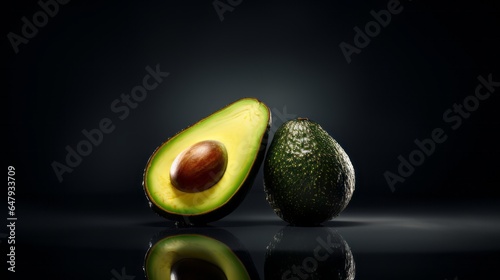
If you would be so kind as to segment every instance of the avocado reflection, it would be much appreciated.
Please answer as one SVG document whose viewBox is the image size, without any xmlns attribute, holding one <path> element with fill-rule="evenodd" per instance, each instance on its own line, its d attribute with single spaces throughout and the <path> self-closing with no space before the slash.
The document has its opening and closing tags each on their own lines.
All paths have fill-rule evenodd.
<svg viewBox="0 0 500 280">
<path fill-rule="evenodd" d="M 171 268 L 170 277 L 172 279 L 206 280 L 207 279 L 212 280 L 227 280 L 226 276 L 222 269 L 216 265 L 204 260 L 195 258 L 184 258 L 174 263 Z"/>
<path fill-rule="evenodd" d="M 144 270 L 147 279 L 154 280 L 158 279 L 167 280 L 199 280 L 209 280 L 258 279 L 257 272 L 248 252 L 234 236 L 227 231 L 217 228 L 206 227 L 208 228 L 176 228 L 166 230 L 153 239 L 145 257 Z"/>
<path fill-rule="evenodd" d="M 298 280 L 301 279 L 347 279 L 352 280 L 355 276 L 355 265 L 352 253 L 347 243 L 338 232 L 331 228 L 325 227 L 300 227 L 286 226 L 276 233 L 273 239 L 267 247 L 264 270 L 265 279 L 269 280 L 282 279 Z"/>
</svg>

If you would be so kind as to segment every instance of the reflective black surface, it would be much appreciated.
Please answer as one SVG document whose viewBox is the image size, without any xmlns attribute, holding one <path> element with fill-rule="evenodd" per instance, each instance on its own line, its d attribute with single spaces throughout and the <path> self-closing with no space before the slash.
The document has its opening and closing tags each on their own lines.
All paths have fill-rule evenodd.
<svg viewBox="0 0 500 280">
<path fill-rule="evenodd" d="M 207 227 L 176 228 L 174 224 L 156 216 L 145 207 L 124 199 L 130 208 L 139 211 L 109 211 L 89 209 L 87 214 L 75 210 L 64 213 L 50 207 L 33 212 L 24 209 L 23 221 L 18 230 L 18 277 L 36 272 L 40 277 L 58 279 L 118 279 L 117 274 L 124 279 L 145 279 L 145 258 L 150 247 L 165 237 L 194 234 L 221 241 L 236 254 L 251 273 L 258 279 L 353 279 L 389 279 L 476 279 L 490 275 L 495 271 L 500 259 L 500 218 L 498 201 L 483 201 L 465 205 L 457 201 L 419 208 L 408 203 L 408 207 L 400 211 L 393 211 L 385 207 L 375 207 L 369 212 L 349 210 L 335 220 L 325 223 L 323 227 L 292 227 L 283 222 L 262 204 L 245 202 L 241 210 Z M 255 215 L 244 214 L 247 207 L 256 207 L 261 210 Z M 189 249 L 194 251 L 202 249 L 196 246 Z"/>
<path fill-rule="evenodd" d="M 241 259 L 248 257 L 260 279 L 266 279 L 266 270 L 275 277 L 311 279 L 316 271 L 328 274 L 352 275 L 349 254 L 331 254 L 336 258 L 322 262 L 324 251 L 315 254 L 317 237 L 342 236 L 333 248 L 352 255 L 354 279 L 494 279 L 500 260 L 500 190 L 499 169 L 500 147 L 497 135 L 499 124 L 500 6 L 497 1 L 443 3 L 435 1 L 286 1 L 282 0 L 204 1 L 18 1 L 7 1 L 2 8 L 3 29 L 2 67 L 5 83 L 2 91 L 6 128 L 2 159 L 16 168 L 15 213 L 17 218 L 15 234 L 16 274 L 7 272 L 8 236 L 6 186 L 0 191 L 2 225 L 0 229 L 1 267 L 9 279 L 82 279 L 131 280 L 143 279 L 145 257 L 155 237 L 165 232 L 176 232 L 174 224 L 155 215 L 148 206 L 141 184 L 144 167 L 153 150 L 171 135 L 241 97 L 256 97 L 268 105 L 274 117 L 269 139 L 283 121 L 303 116 L 316 121 L 338 141 L 348 154 L 356 171 L 356 189 L 349 205 L 339 217 L 318 228 L 291 229 L 274 214 L 264 198 L 261 169 L 248 195 L 235 212 L 205 229 L 194 229 L 209 237 L 212 230 L 222 230 L 233 236 L 228 246 Z M 348 60 L 340 47 L 343 42 L 354 45 L 364 45 Z M 221 18 L 213 4 L 221 2 L 236 5 Z M 391 15 L 391 21 L 377 31 L 376 25 L 391 7 L 399 11 Z M 270 266 L 274 253 L 289 256 L 282 264 Z M 10 40 L 14 33 L 27 38 L 14 49 Z M 365 44 L 358 30 L 367 30 L 373 35 Z M 387 171 L 402 177 L 391 183 L 386 178 Z M 149 83 L 145 97 L 139 90 L 145 80 Z M 27 26 L 35 16 L 39 28 Z M 67 166 L 62 175 L 53 166 Z M 47 19 L 40 13 L 52 9 Z"/>
</svg>

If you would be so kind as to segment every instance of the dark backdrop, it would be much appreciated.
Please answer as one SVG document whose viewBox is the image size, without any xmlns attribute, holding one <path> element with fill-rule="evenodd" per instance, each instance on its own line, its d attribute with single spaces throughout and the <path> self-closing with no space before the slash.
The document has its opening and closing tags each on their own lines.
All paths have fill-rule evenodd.
<svg viewBox="0 0 500 280">
<path fill-rule="evenodd" d="M 373 196 L 448 197 L 489 197 L 498 195 L 498 138 L 493 134 L 499 125 L 496 107 L 499 103 L 498 90 L 487 99 L 455 130 L 443 118 L 444 112 L 474 93 L 478 76 L 492 74 L 493 80 L 499 80 L 499 4 L 445 4 L 401 1 L 399 10 L 359 54 L 353 53 L 349 64 L 338 45 L 343 41 L 354 46 L 355 26 L 362 28 L 374 19 L 370 12 L 385 9 L 390 1 L 340 1 L 336 3 L 296 1 L 245 1 L 224 14 L 221 22 L 212 2 L 159 1 L 87 3 L 73 0 L 59 9 L 27 44 L 20 44 L 16 55 L 6 35 L 3 41 L 7 99 L 4 108 L 7 113 L 7 164 L 16 166 L 24 183 L 19 192 L 24 195 L 51 196 L 117 194 L 141 197 L 141 175 L 146 161 L 155 147 L 181 129 L 235 100 L 248 96 L 260 98 L 274 113 L 273 129 L 283 122 L 283 118 L 307 117 L 320 123 L 348 151 L 357 172 L 356 201 L 371 200 Z M 396 184 L 393 194 L 383 175 L 386 170 L 397 174 L 399 154 L 406 158 L 416 147 L 414 139 L 430 138 L 432 129 L 442 127 L 449 137 L 404 182 Z M 63 182 L 59 182 L 51 165 L 54 160 L 64 164 L 67 144 L 74 148 L 86 137 L 80 131 L 96 129 L 103 118 L 110 118 L 116 128 L 71 172 L 63 174 Z M 141 83 L 148 65 L 171 74 L 123 119 L 110 108 L 112 102 Z M 33 1 L 16 1 L 3 10 L 5 21 L 4 36 L 11 32 L 22 35 L 23 15 L 29 19 L 42 8 Z M 252 191 L 261 192 L 262 184 L 257 180 Z"/>
<path fill-rule="evenodd" d="M 494 1 L 442 3 L 426 1 L 400 1 L 399 14 L 392 14 L 390 22 L 375 33 L 368 44 L 351 55 L 349 64 L 339 45 L 343 42 L 355 46 L 355 26 L 364 29 L 374 18 L 370 11 L 378 12 L 394 1 L 243 1 L 219 17 L 212 1 L 72 1 L 59 7 L 35 35 L 18 45 L 17 55 L 9 38 L 9 31 L 21 36 L 25 17 L 30 21 L 41 8 L 36 1 L 8 1 L 2 9 L 4 95 L 3 108 L 7 115 L 4 154 L 6 165 L 15 165 L 17 172 L 17 206 L 25 218 L 41 219 L 41 208 L 72 217 L 88 212 L 153 213 L 149 211 L 141 186 L 143 169 L 149 156 L 158 145 L 180 130 L 241 97 L 256 97 L 268 105 L 275 117 L 270 136 L 286 118 L 307 117 L 321 124 L 347 151 L 356 169 L 356 190 L 347 211 L 366 210 L 387 207 L 396 213 L 410 202 L 415 205 L 447 200 L 474 201 L 499 197 L 498 161 L 500 151 L 496 134 L 499 124 L 498 112 L 500 87 L 474 109 L 455 131 L 444 118 L 443 113 L 473 96 L 480 76 L 500 82 L 500 5 Z M 384 177 L 384 172 L 398 173 L 399 155 L 406 159 L 416 147 L 415 139 L 429 139 L 434 128 L 442 128 L 447 137 L 404 182 L 398 182 L 392 191 Z M 96 129 L 104 118 L 109 118 L 115 128 L 69 173 L 65 173 L 60 183 L 52 167 L 54 161 L 65 164 L 66 146 L 74 148 L 85 138 L 81 131 Z M 142 82 L 147 66 L 171 73 L 125 116 L 112 110 L 111 104 L 126 94 Z M 239 213 L 271 212 L 264 199 L 261 170 Z"/>
</svg>

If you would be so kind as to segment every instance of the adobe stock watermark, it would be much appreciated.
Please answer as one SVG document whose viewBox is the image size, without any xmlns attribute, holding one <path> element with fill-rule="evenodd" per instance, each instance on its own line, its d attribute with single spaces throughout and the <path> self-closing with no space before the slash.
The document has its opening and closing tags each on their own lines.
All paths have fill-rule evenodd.
<svg viewBox="0 0 500 280">
<path fill-rule="evenodd" d="M 89 130 L 85 129 L 81 130 L 83 138 L 73 147 L 69 145 L 65 146 L 66 154 L 64 164 L 58 161 L 52 161 L 51 166 L 59 182 L 63 182 L 63 174 L 73 172 L 82 162 L 84 157 L 89 156 L 92 152 L 94 148 L 99 146 L 104 141 L 104 135 L 111 133 L 117 128 L 111 117 L 104 117 L 98 123 L 97 127 Z M 117 98 L 110 103 L 110 110 L 119 120 L 123 121 L 128 118 L 132 110 L 138 107 L 140 103 L 144 101 L 147 97 L 149 92 L 157 88 L 170 73 L 161 71 L 159 63 L 153 68 L 149 66 L 144 67 L 147 73 L 142 79 L 142 83 L 132 88 L 129 94 L 122 93 L 119 98 Z"/>
<path fill-rule="evenodd" d="M 370 14 L 373 20 L 367 22 L 362 30 L 359 26 L 355 26 L 353 29 L 355 33 L 351 44 L 343 41 L 339 44 L 339 46 L 348 64 L 352 62 L 351 56 L 355 54 L 360 54 L 362 50 L 368 46 L 373 38 L 377 37 L 380 33 L 382 29 L 387 27 L 391 23 L 392 16 L 400 14 L 404 9 L 399 0 L 389 0 L 387 4 L 387 9 L 382 9 L 377 12 L 373 10 L 370 11 Z"/>
<path fill-rule="evenodd" d="M 438 144 L 444 143 L 448 138 L 447 132 L 445 131 L 446 127 L 437 127 L 432 130 L 429 137 L 422 140 L 416 138 L 414 141 L 416 148 L 409 153 L 407 157 L 400 154 L 397 158 L 399 162 L 396 172 L 385 171 L 383 175 L 392 192 L 396 190 L 395 185 L 403 182 L 414 173 L 416 167 L 420 166 L 424 163 L 425 159 L 433 155 L 436 150 Z M 454 103 L 451 108 L 445 110 L 442 116 L 443 120 L 449 127 L 453 131 L 458 129 L 462 126 L 463 120 L 471 117 L 472 113 L 476 111 L 479 107 L 481 102 L 487 100 L 495 92 L 496 88 L 500 87 L 500 80 L 495 81 L 491 72 L 486 78 L 481 75 L 477 77 L 478 83 L 473 94 L 471 94 L 464 98 L 460 104 Z"/>
<path fill-rule="evenodd" d="M 70 0 L 49 0 L 45 1 L 41 0 L 37 2 L 41 10 L 36 11 L 29 20 L 26 16 L 22 16 L 21 20 L 23 24 L 19 33 L 19 34 L 10 31 L 7 35 L 7 37 L 15 53 L 15 54 L 19 53 L 19 46 L 22 44 L 28 44 L 29 40 L 35 37 L 38 33 L 40 28 L 42 28 L 46 26 L 50 18 L 54 18 L 58 14 L 60 7 L 60 5 L 64 5 L 70 2 Z"/>
<path fill-rule="evenodd" d="M 126 270 L 125 267 L 122 267 L 121 272 L 120 274 L 117 270 L 113 269 L 110 271 L 111 273 L 114 277 L 109 280 L 134 280 L 135 278 L 135 276 L 126 274 Z"/>
<path fill-rule="evenodd" d="M 316 271 L 320 262 L 324 262 L 337 250 L 342 248 L 342 245 L 334 242 L 332 242 L 332 236 L 330 233 L 325 240 L 319 236 L 316 239 L 318 244 L 313 251 L 312 256 L 307 257 L 302 260 L 301 264 L 297 265 L 292 265 L 292 267 L 283 273 L 281 279 L 308 279 L 312 273 Z"/>
<path fill-rule="evenodd" d="M 243 1 L 244 0 L 225 0 L 227 1 L 220 0 L 216 0 L 212 2 L 212 4 L 221 22 L 224 20 L 224 13 L 230 11 L 228 12 L 233 12 L 236 7 L 240 5 Z"/>
</svg>

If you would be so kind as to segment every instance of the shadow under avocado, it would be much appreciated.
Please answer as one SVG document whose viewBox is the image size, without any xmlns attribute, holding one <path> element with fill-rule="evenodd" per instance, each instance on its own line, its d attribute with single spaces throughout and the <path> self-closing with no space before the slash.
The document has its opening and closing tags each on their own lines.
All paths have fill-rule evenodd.
<svg viewBox="0 0 500 280">
<path fill-rule="evenodd" d="M 366 226 L 371 224 L 373 224 L 369 222 L 353 221 L 345 221 L 331 220 L 324 223 L 323 222 L 323 226 L 338 228 L 347 227 L 351 227 Z"/>
<path fill-rule="evenodd" d="M 146 279 L 153 280 L 159 279 L 166 280 L 172 279 L 179 280 L 185 279 L 194 280 L 229 280 L 236 279 L 247 280 L 259 279 L 257 271 L 248 251 L 234 235 L 220 228 L 208 227 L 178 227 L 176 228 L 170 228 L 161 232 L 153 237 L 145 257 L 143 266 Z"/>
<path fill-rule="evenodd" d="M 287 223 L 279 219 L 274 220 L 222 220 L 214 222 L 211 224 L 200 225 L 196 225 L 196 227 L 210 228 L 214 226 L 227 228 L 230 227 L 250 227 L 273 226 L 282 226 Z M 141 225 L 149 227 L 154 227 L 165 228 L 166 226 L 175 227 L 193 227 L 192 225 L 188 225 L 176 224 L 175 222 L 167 221 L 157 221 L 153 222 L 142 223 Z"/>
<path fill-rule="evenodd" d="M 355 276 L 355 264 L 353 255 L 350 248 L 347 243 L 339 233 L 332 228 L 324 227 L 302 227 L 286 226 L 279 230 L 274 236 L 267 248 L 265 259 L 264 274 L 266 280 L 287 279 L 292 279 L 296 280 L 303 279 L 345 279 L 352 280 Z"/>
</svg>

